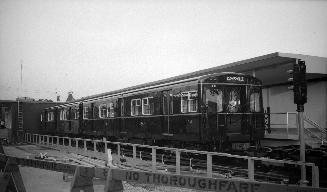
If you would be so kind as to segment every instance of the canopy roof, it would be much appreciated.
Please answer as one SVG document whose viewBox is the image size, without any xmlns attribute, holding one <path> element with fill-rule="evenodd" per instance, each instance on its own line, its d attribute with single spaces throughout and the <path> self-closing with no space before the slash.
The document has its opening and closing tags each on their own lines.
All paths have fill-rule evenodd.
<svg viewBox="0 0 327 192">
<path fill-rule="evenodd" d="M 122 89 L 114 91 L 104 93 L 82 98 L 81 100 L 90 99 L 107 95 L 146 87 L 151 86 L 187 79 L 210 74 L 214 73 L 227 72 L 234 72 L 248 74 L 253 75 L 262 80 L 264 86 L 267 86 L 277 84 L 286 83 L 289 76 L 286 70 L 292 69 L 292 64 L 298 59 L 304 60 L 306 62 L 307 70 L 307 79 L 327 78 L 327 58 L 312 56 L 296 54 L 284 53 L 277 52 L 274 53 L 257 57 L 228 64 L 202 70 L 173 77 L 165 79 L 143 84 Z"/>
</svg>

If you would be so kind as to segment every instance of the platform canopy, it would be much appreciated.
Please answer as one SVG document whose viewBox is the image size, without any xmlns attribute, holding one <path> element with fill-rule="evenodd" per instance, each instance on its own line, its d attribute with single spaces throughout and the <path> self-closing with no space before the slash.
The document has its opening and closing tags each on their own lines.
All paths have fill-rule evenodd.
<svg viewBox="0 0 327 192">
<path fill-rule="evenodd" d="M 262 80 L 264 86 L 267 86 L 287 83 L 289 77 L 288 70 L 292 68 L 293 63 L 298 59 L 305 61 L 307 68 L 307 80 L 316 79 L 327 78 L 327 58 L 312 56 L 298 54 L 284 53 L 277 52 L 270 54 L 261 56 L 245 60 L 235 62 L 194 72 L 181 75 L 161 80 L 143 84 L 122 89 L 105 93 L 94 95 L 87 97 L 81 99 L 81 100 L 99 97 L 110 94 L 136 89 L 172 82 L 194 77 L 216 73 L 225 72 L 234 72 L 247 74 L 252 75 Z"/>
<path fill-rule="evenodd" d="M 307 68 L 307 80 L 314 79 L 327 78 L 327 58 L 312 56 L 298 54 L 284 53 L 278 52 L 274 53 L 257 57 L 232 63 L 211 68 L 183 75 L 181 76 L 195 76 L 215 72 L 235 72 L 247 74 L 252 75 L 258 78 L 262 81 L 265 86 L 280 84 L 288 82 L 289 75 L 287 71 L 292 68 L 293 63 L 298 59 L 305 61 Z"/>
<path fill-rule="evenodd" d="M 314 56 L 302 55 L 298 54 L 282 53 L 277 52 L 272 54 L 262 56 L 222 66 L 227 70 L 227 69 L 232 71 L 255 75 L 258 78 L 262 80 L 264 85 L 273 85 L 277 84 L 286 83 L 289 76 L 286 70 L 292 69 L 292 65 L 298 59 L 305 61 L 307 72 L 307 80 L 318 79 L 327 77 L 327 58 L 318 57 Z"/>
</svg>

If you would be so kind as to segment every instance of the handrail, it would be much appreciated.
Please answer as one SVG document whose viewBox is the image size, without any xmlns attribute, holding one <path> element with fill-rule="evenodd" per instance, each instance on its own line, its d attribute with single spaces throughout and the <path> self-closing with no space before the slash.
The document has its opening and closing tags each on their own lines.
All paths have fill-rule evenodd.
<svg viewBox="0 0 327 192">
<path fill-rule="evenodd" d="M 315 137 L 320 140 L 321 144 L 327 143 L 326 134 L 327 136 L 327 131 L 321 127 L 319 126 L 321 125 L 319 125 L 313 121 L 308 117 L 304 115 L 304 120 L 315 128 L 319 130 L 320 132 L 320 137 L 318 134 L 314 133 L 313 132 L 308 129 L 310 128 L 305 128 L 305 129 L 310 135 Z"/>
<path fill-rule="evenodd" d="M 317 137 L 315 138 L 320 139 L 321 144 L 327 143 L 327 139 L 326 141 L 323 137 L 316 134 L 311 131 L 307 128 L 303 129 L 306 131 L 312 136 Z"/>
<path fill-rule="evenodd" d="M 320 127 L 320 125 L 316 123 L 309 118 L 305 115 L 304 116 L 304 120 L 311 125 L 318 129 L 322 132 L 326 134 L 327 132 L 324 128 Z"/>
</svg>

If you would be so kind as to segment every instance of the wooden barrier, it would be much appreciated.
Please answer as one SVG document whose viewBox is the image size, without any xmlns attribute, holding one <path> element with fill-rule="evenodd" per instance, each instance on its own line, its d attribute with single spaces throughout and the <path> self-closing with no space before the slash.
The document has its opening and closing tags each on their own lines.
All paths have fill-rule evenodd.
<svg viewBox="0 0 327 192">
<path fill-rule="evenodd" d="M 109 168 L 86 167 L 56 162 L 52 162 L 41 160 L 10 157 L 0 153 L 0 161 L 7 161 L 7 164 L 11 166 L 16 166 L 16 168 L 11 168 L 10 171 L 15 171 L 18 169 L 17 164 L 27 166 L 49 170 L 74 174 L 73 180 L 71 184 L 71 192 L 82 190 L 92 192 L 93 190 L 93 185 L 92 178 L 95 177 L 105 179 L 105 192 L 115 192 L 122 191 L 123 189 L 122 181 L 129 181 L 147 184 L 164 185 L 174 187 L 179 187 L 200 190 L 210 191 L 233 192 L 298 192 L 327 192 L 327 189 L 310 187 L 290 186 L 278 184 L 264 183 L 232 179 L 214 178 L 172 174 L 156 173 L 149 171 L 134 171 L 117 168 Z M 4 182 L 3 178 L 0 182 Z"/>
<path fill-rule="evenodd" d="M 26 191 L 17 163 L 15 158 L 7 158 L 7 161 L 2 161 L 5 162 L 5 166 L 4 171 L 0 173 L 0 192 L 14 191 L 17 192 L 26 192 Z"/>
</svg>

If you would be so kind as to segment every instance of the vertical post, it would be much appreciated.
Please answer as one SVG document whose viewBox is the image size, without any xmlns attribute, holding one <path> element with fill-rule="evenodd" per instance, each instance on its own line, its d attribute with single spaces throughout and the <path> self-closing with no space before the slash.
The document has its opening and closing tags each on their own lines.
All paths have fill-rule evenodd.
<svg viewBox="0 0 327 192">
<path fill-rule="evenodd" d="M 120 145 L 118 142 L 117 147 L 117 152 L 118 160 L 118 164 L 120 164 L 120 158 L 121 158 L 120 154 L 121 152 Z"/>
<path fill-rule="evenodd" d="M 287 125 L 286 130 L 286 135 L 288 139 L 289 133 L 289 112 L 286 112 L 286 119 L 287 123 L 286 127 Z"/>
<path fill-rule="evenodd" d="M 106 166 L 112 167 L 113 166 L 112 162 L 113 160 L 111 152 L 111 149 L 107 149 L 106 154 L 107 152 L 107 165 Z"/>
<path fill-rule="evenodd" d="M 250 158 L 248 158 L 248 179 L 252 181 L 254 181 L 254 159 Z"/>
<path fill-rule="evenodd" d="M 319 187 L 319 170 L 318 166 L 313 165 L 312 168 L 312 187 L 320 188 Z"/>
<path fill-rule="evenodd" d="M 156 148 L 154 147 L 152 147 L 152 172 L 156 172 Z"/>
<path fill-rule="evenodd" d="M 207 154 L 207 177 L 210 177 L 211 179 L 212 175 L 212 155 L 211 154 Z"/>
<path fill-rule="evenodd" d="M 106 149 L 104 149 L 105 153 L 106 153 L 108 149 L 107 142 L 106 138 L 103 139 L 104 144 L 104 148 Z"/>
<path fill-rule="evenodd" d="M 71 147 L 71 138 L 67 138 L 69 139 L 69 147 Z"/>
<path fill-rule="evenodd" d="M 300 161 L 304 163 L 301 165 L 301 180 L 300 185 L 302 186 L 306 186 L 307 184 L 306 176 L 306 172 L 305 159 L 305 148 L 304 131 L 304 116 L 303 118 L 304 105 L 299 105 L 298 103 L 297 108 L 297 118 L 299 130 L 300 148 Z"/>
<path fill-rule="evenodd" d="M 176 150 L 176 174 L 179 175 L 180 175 L 180 152 L 177 148 Z"/>
<path fill-rule="evenodd" d="M 79 147 L 79 139 L 77 137 L 75 142 L 76 142 L 75 148 L 76 146 L 76 151 L 78 151 Z"/>
<path fill-rule="evenodd" d="M 38 139 L 38 144 L 41 144 L 41 135 L 39 135 L 38 137 L 39 141 Z"/>
<path fill-rule="evenodd" d="M 84 150 L 86 153 L 87 149 L 87 142 L 88 141 L 84 140 Z"/>
<path fill-rule="evenodd" d="M 47 135 L 47 145 L 50 145 L 50 137 L 51 136 Z"/>
<path fill-rule="evenodd" d="M 58 147 L 60 143 L 59 140 L 59 136 L 57 136 L 57 145 Z"/>
<path fill-rule="evenodd" d="M 135 164 L 136 158 L 136 147 L 137 146 L 133 145 L 133 166 L 135 169 L 136 166 L 136 162 Z"/>
<path fill-rule="evenodd" d="M 96 141 L 92 142 L 94 143 L 94 152 L 98 152 L 97 151 L 96 147 L 97 143 Z"/>
<path fill-rule="evenodd" d="M 51 136 L 51 141 L 52 147 L 54 144 L 54 138 L 55 137 Z"/>
</svg>

